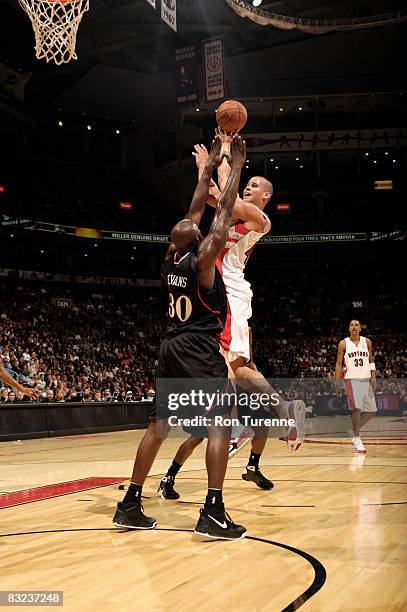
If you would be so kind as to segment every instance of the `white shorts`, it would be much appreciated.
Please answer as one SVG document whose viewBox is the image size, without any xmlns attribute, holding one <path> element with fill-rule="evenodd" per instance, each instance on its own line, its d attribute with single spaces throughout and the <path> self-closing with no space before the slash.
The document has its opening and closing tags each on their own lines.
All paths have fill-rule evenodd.
<svg viewBox="0 0 407 612">
<path fill-rule="evenodd" d="M 371 386 L 370 379 L 344 379 L 346 394 L 347 394 L 349 409 L 352 410 L 356 409 L 365 412 L 377 412 L 377 408 L 373 390 Z"/>
<path fill-rule="evenodd" d="M 250 360 L 251 356 L 250 343 L 250 331 L 248 321 L 252 315 L 251 303 L 251 299 L 244 299 L 238 298 L 232 295 L 228 295 L 228 311 L 226 323 L 220 339 L 221 347 L 220 351 L 228 364 L 242 356 L 245 360 Z"/>
</svg>

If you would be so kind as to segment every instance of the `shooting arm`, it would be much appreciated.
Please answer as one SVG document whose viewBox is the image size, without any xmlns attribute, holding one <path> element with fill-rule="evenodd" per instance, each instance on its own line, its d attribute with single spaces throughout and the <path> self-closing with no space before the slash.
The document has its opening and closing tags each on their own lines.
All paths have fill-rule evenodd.
<svg viewBox="0 0 407 612">
<path fill-rule="evenodd" d="M 204 170 L 207 161 L 209 156 L 208 152 L 205 146 L 201 144 L 195 144 L 194 147 L 193 155 L 195 159 L 198 170 L 198 180 L 200 180 Z M 219 197 L 221 192 L 215 182 L 211 179 L 208 198 L 207 203 L 212 207 L 216 208 Z"/>
<path fill-rule="evenodd" d="M 263 231 L 267 223 L 260 209 L 252 204 L 245 202 L 239 197 L 237 197 L 232 217 L 236 220 L 248 221 L 258 225 L 258 231 Z M 209 197 L 207 203 L 211 206 L 216 208 L 218 200 L 222 191 L 224 190 L 231 171 L 231 167 L 225 157 L 218 169 L 218 173 L 219 187 L 212 179 L 210 186 Z M 208 154 L 204 145 L 195 145 L 195 151 L 193 152 L 198 168 L 198 177 L 200 178 L 202 174 Z M 226 136 L 219 134 L 223 139 L 223 143 L 227 142 Z"/>
<path fill-rule="evenodd" d="M 206 164 L 203 170 L 193 196 L 189 210 L 185 218 L 189 219 L 198 226 L 205 209 L 206 201 L 208 200 L 211 178 L 212 180 L 212 175 L 213 167 Z"/>
<path fill-rule="evenodd" d="M 227 181 L 231 172 L 231 168 L 226 158 L 224 158 L 221 165 L 219 166 L 218 171 L 218 182 L 220 190 L 222 191 L 224 190 L 227 183 Z"/>
<path fill-rule="evenodd" d="M 244 222 L 252 222 L 259 227 L 255 230 L 260 232 L 264 231 L 267 224 L 267 222 L 263 214 L 259 208 L 253 204 L 244 201 L 237 194 L 237 196 L 233 210 L 233 220 L 240 220 Z M 210 194 L 207 203 L 216 208 L 219 197 L 221 193 L 219 188 L 213 180 L 211 181 Z"/>
<path fill-rule="evenodd" d="M 258 227 L 258 231 L 263 231 L 267 224 L 267 222 L 262 212 L 258 207 L 253 204 L 244 201 L 238 196 L 235 203 L 233 211 L 233 217 L 242 221 L 255 223 Z"/>
<path fill-rule="evenodd" d="M 216 260 L 226 243 L 234 205 L 237 195 L 241 171 L 240 166 L 232 169 L 225 189 L 219 199 L 209 233 L 200 246 L 197 262 L 197 266 L 200 284 L 207 289 L 212 289 L 214 280 Z"/>
</svg>

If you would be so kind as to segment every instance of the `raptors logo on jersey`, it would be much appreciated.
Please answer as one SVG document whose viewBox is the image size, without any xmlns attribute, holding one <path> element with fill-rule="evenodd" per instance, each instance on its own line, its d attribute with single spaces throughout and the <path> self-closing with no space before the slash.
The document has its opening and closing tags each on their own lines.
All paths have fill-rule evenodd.
<svg viewBox="0 0 407 612">
<path fill-rule="evenodd" d="M 349 337 L 345 338 L 345 343 L 346 347 L 344 356 L 345 368 L 342 376 L 346 379 L 366 379 L 371 377 L 369 362 L 369 350 L 367 344 L 366 338 L 360 335 L 360 340 L 358 346 L 351 341 Z"/>
<path fill-rule="evenodd" d="M 266 234 L 271 230 L 271 222 L 265 213 L 262 213 L 265 221 L 265 226 L 262 232 L 257 232 L 246 228 L 243 222 L 239 221 L 229 228 L 228 239 L 224 249 L 218 259 L 218 267 L 221 271 L 228 295 L 233 295 L 239 298 L 245 297 L 250 300 L 252 297 L 252 292 L 250 284 L 244 277 L 244 270 L 248 259 L 256 243 Z"/>
</svg>

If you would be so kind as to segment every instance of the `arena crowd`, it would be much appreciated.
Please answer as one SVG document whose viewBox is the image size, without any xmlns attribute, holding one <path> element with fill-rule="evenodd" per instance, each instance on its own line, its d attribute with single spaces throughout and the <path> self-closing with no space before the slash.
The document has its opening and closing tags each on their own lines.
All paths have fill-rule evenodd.
<svg viewBox="0 0 407 612">
<path fill-rule="evenodd" d="M 36 387 L 41 391 L 40 402 L 98 402 L 147 400 L 154 398 L 154 382 L 160 342 L 165 330 L 164 306 L 158 288 L 65 285 L 52 283 L 20 282 L 4 279 L 0 284 L 0 361 L 13 377 L 25 386 Z M 253 328 L 253 354 L 258 368 L 267 376 L 273 378 L 333 378 L 338 343 L 346 334 L 346 323 L 358 312 L 346 310 L 346 287 L 342 288 L 343 309 L 338 308 L 338 285 L 320 280 L 314 287 L 311 279 L 305 275 L 294 283 L 272 279 L 265 285 L 255 289 Z M 378 377 L 398 378 L 406 376 L 407 364 L 406 338 L 398 332 L 406 299 L 396 295 L 393 288 L 382 284 L 375 293 L 375 302 L 369 306 L 362 304 L 361 321 L 370 320 L 366 333 L 373 341 Z M 0 402 L 20 402 L 28 399 L 4 385 L 0 391 Z"/>
</svg>

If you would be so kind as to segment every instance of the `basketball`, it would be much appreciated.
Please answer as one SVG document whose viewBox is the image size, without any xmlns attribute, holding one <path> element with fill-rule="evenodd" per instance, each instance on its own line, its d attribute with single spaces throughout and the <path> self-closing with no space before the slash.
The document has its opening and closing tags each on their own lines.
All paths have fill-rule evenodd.
<svg viewBox="0 0 407 612">
<path fill-rule="evenodd" d="M 228 100 L 221 104 L 217 111 L 216 116 L 217 123 L 220 129 L 221 129 L 228 133 L 235 133 L 240 131 L 245 125 L 247 121 L 247 111 L 243 104 L 235 100 Z"/>
</svg>

